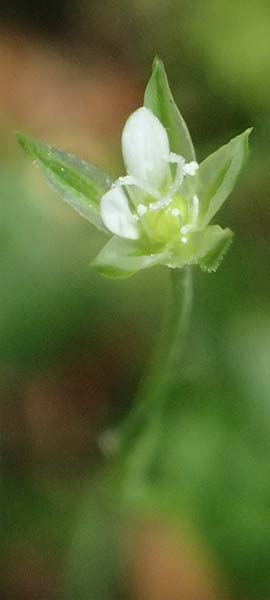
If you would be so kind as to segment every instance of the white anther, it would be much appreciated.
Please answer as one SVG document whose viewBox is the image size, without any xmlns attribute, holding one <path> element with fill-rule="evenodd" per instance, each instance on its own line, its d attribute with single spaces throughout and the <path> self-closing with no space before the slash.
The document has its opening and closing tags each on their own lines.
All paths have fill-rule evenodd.
<svg viewBox="0 0 270 600">
<path fill-rule="evenodd" d="M 185 236 L 181 238 L 182 243 L 185 244 L 186 244 L 188 240 L 187 237 L 186 238 Z"/>
<path fill-rule="evenodd" d="M 183 227 L 182 225 L 180 232 L 181 230 L 181 234 L 185 235 L 191 231 L 191 226 L 189 225 L 184 225 Z"/>
<path fill-rule="evenodd" d="M 175 153 L 171 152 L 169 156 L 169 162 L 177 164 L 181 164 L 184 168 L 185 162 L 185 161 L 184 157 Z"/>
<path fill-rule="evenodd" d="M 137 212 L 140 217 L 146 214 L 148 211 L 147 207 L 143 204 L 139 204 L 137 208 Z"/>
<path fill-rule="evenodd" d="M 192 161 L 189 163 L 185 164 L 184 171 L 185 169 L 185 173 L 191 176 L 193 176 L 195 175 L 197 171 L 199 166 L 197 162 L 196 161 Z"/>
<path fill-rule="evenodd" d="M 136 184 L 134 179 L 132 176 L 126 175 L 128 176 L 122 176 L 117 179 L 112 185 L 113 188 L 119 186 L 135 185 Z"/>
<path fill-rule="evenodd" d="M 171 215 L 175 217 L 178 217 L 180 214 L 180 212 L 178 208 L 172 208 L 170 211 Z"/>
</svg>

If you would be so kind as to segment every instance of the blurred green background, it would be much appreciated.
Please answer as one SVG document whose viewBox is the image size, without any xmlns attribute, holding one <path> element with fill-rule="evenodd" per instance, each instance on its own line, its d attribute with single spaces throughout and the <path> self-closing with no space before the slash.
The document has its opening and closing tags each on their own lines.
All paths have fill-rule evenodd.
<svg viewBox="0 0 270 600">
<path fill-rule="evenodd" d="M 0 318 L 1 516 L 1 598 L 33 600 L 67 598 L 83 600 L 186 598 L 182 581 L 196 579 L 196 600 L 221 597 L 212 590 L 212 578 L 228 598 L 270 599 L 270 307 L 269 244 L 270 56 L 269 47 L 270 17 L 268 0 L 225 1 L 123 0 L 116 2 L 83 0 L 35 2 L 31 0 L 5 0 L 1 3 L 0 50 Z M 16 129 L 77 154 L 117 176 L 121 171 L 120 134 L 127 115 L 142 103 L 143 92 L 156 52 L 163 59 L 176 100 L 188 124 L 200 159 L 245 128 L 253 125 L 250 160 L 235 191 L 220 214 L 218 223 L 235 231 L 234 243 L 216 275 L 195 272 L 195 300 L 193 318 L 184 364 L 165 417 L 163 434 L 157 442 L 157 466 L 147 481 L 157 507 L 165 489 L 177 516 L 179 550 L 164 551 L 165 540 L 149 528 L 148 545 L 129 532 L 130 563 L 116 541 L 122 526 L 128 531 L 112 502 L 99 498 L 99 475 L 103 462 L 99 441 L 100 432 L 119 423 L 128 410 L 147 364 L 158 332 L 168 286 L 167 270 L 158 267 L 124 281 L 108 281 L 96 275 L 88 266 L 103 241 L 98 233 L 48 190 L 42 178 L 17 147 L 14 134 Z M 162 584 L 158 585 L 160 565 L 166 563 L 162 552 L 169 556 Z M 145 554 L 143 564 L 138 561 L 142 543 Z M 148 505 L 147 522 L 154 518 Z"/>
</svg>

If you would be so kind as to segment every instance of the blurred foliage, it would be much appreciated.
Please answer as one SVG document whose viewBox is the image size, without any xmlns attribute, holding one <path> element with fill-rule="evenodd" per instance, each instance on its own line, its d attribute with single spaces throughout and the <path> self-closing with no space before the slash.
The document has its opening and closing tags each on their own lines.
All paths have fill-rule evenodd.
<svg viewBox="0 0 270 600">
<path fill-rule="evenodd" d="M 144 83 L 154 54 L 158 52 L 165 61 L 175 98 L 189 124 L 201 158 L 247 126 L 254 125 L 251 160 L 234 195 L 222 211 L 223 222 L 236 233 L 234 243 L 216 276 L 196 274 L 194 319 L 187 347 L 187 355 L 163 421 L 162 436 L 157 422 L 152 428 L 154 455 L 142 452 L 139 482 L 132 471 L 126 493 L 127 504 L 143 511 L 164 509 L 177 524 L 188 521 L 220 568 L 232 596 L 264 599 L 270 596 L 269 556 L 270 552 L 269 413 L 270 384 L 269 373 L 270 344 L 269 277 L 269 151 L 270 143 L 269 98 L 269 8 L 266 0 L 231 2 L 122 0 L 116 4 L 84 1 L 67 5 L 71 20 L 61 16 L 66 41 L 65 55 L 87 65 L 91 51 L 111 64 L 124 62 L 134 77 Z M 157 268 L 124 282 L 106 282 L 89 269 L 88 264 L 101 244 L 101 235 L 50 194 L 3 133 L 1 142 L 0 297 L 0 348 L 2 432 L 1 510 L 3 517 L 3 590 L 13 598 L 57 597 L 57 590 L 63 590 L 63 573 L 70 584 L 67 598 L 86 598 L 91 589 L 93 599 L 111 597 L 110 581 L 119 582 L 111 560 L 116 552 L 115 526 L 123 520 L 104 490 L 105 500 L 96 499 L 96 473 L 103 462 L 95 442 L 84 436 L 89 429 L 93 434 L 120 421 L 128 409 L 138 381 L 148 361 L 154 338 L 159 330 L 167 279 L 165 271 Z M 73 369 L 87 386 L 80 369 L 84 359 L 90 372 L 89 400 L 80 403 L 81 387 L 70 392 L 75 410 L 67 408 L 65 383 Z M 46 6 L 47 24 L 39 28 L 55 37 L 55 18 L 65 13 L 63 2 Z M 19 11 L 30 28 L 46 22 L 41 6 L 35 5 L 38 17 L 34 20 L 30 2 L 24 1 Z M 14 1 L 1 9 L 11 23 L 19 23 L 18 4 Z M 41 401 L 35 387 L 30 400 L 30 386 L 37 376 L 46 399 Z M 42 388 L 45 382 L 58 384 L 56 396 Z M 84 440 L 84 452 L 71 432 L 75 422 L 78 427 L 78 437 Z M 99 403 L 98 415 L 93 424 L 93 405 Z M 100 397 L 95 389 L 98 376 L 101 380 Z M 58 394 L 64 397 L 61 411 L 57 403 Z M 51 421 L 45 419 L 51 402 Z"/>
</svg>

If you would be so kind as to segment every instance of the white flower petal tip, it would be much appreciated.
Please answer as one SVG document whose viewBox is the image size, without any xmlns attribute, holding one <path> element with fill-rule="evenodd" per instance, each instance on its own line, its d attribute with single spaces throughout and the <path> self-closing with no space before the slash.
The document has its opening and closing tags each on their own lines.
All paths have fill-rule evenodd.
<svg viewBox="0 0 270 600">
<path fill-rule="evenodd" d="M 121 237 L 131 239 L 139 239 L 139 231 L 135 216 L 131 212 L 126 195 L 125 194 L 120 187 L 114 187 L 101 198 L 101 217 L 106 227 L 113 233 Z"/>
<path fill-rule="evenodd" d="M 141 107 L 134 112 L 128 119 L 124 127 L 122 138 L 122 148 L 123 156 L 127 172 L 137 180 L 142 186 L 151 187 L 156 190 L 160 189 L 165 181 L 170 152 L 167 132 L 159 120 L 150 110 L 145 107 Z"/>
</svg>

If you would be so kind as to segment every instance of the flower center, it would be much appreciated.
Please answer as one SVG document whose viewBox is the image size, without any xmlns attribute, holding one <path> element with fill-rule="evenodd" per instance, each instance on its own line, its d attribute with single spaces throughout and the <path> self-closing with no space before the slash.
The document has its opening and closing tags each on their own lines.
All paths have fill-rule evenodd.
<svg viewBox="0 0 270 600">
<path fill-rule="evenodd" d="M 146 237 L 156 243 L 165 244 L 178 241 L 187 242 L 189 233 L 196 228 L 199 204 L 198 197 L 194 195 L 195 183 L 190 181 L 196 173 L 198 166 L 197 162 L 186 163 L 183 157 L 172 152 L 162 158 L 165 168 L 162 185 L 156 188 L 144 178 L 140 179 L 130 173 L 117 179 L 108 193 L 104 195 L 102 210 L 106 225 L 112 232 L 124 237 L 137 239 L 141 236 Z M 145 160 L 143 164 L 145 170 Z M 120 190 L 125 187 L 125 191 Z"/>
<path fill-rule="evenodd" d="M 138 219 L 142 226 L 144 233 L 153 241 L 164 244 L 171 242 L 180 241 L 186 243 L 189 233 L 195 229 L 196 225 L 198 210 L 198 199 L 194 196 L 190 201 L 177 194 L 168 202 L 163 203 L 163 199 L 160 200 L 160 207 L 156 207 L 158 203 L 139 204 L 137 208 Z"/>
</svg>

